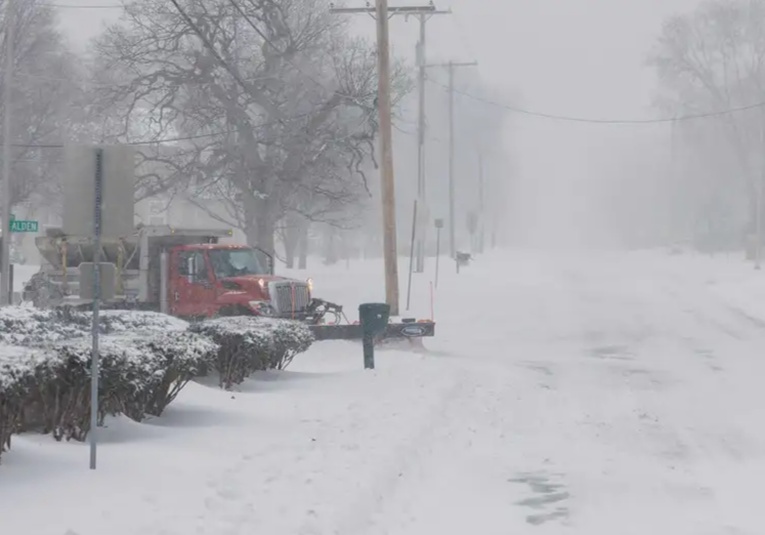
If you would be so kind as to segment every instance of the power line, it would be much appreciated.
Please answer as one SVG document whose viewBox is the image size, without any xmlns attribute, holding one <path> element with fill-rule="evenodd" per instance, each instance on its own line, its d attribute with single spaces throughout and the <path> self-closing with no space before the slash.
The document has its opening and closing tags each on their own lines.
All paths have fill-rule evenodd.
<svg viewBox="0 0 765 535">
<path fill-rule="evenodd" d="M 236 133 L 234 130 L 223 130 L 214 132 L 193 135 L 161 138 L 157 139 L 128 142 L 123 143 L 124 145 L 135 146 L 140 146 L 157 145 L 176 142 L 197 140 L 230 135 Z M 28 144 L 18 143 L 11 146 L 18 148 L 58 149 L 66 147 L 63 143 L 44 143 Z M 314 110 L 288 118 L 284 120 L 266 122 L 256 125 L 255 128 L 262 128 L 277 125 L 283 125 L 285 121 L 292 121 L 307 117 L 313 114 Z M 370 111 L 362 117 L 359 125 L 350 133 L 340 137 L 333 138 L 333 141 L 342 141 L 350 138 L 358 134 L 363 123 L 367 121 L 374 111 Z M 402 132 L 413 136 L 410 132 L 402 131 Z"/>
<path fill-rule="evenodd" d="M 142 146 L 203 139 L 234 134 L 235 130 L 226 130 L 209 133 L 185 136 L 181 136 L 139 141 L 129 142 L 124 143 L 125 145 L 136 146 Z M 14 144 L 13 146 L 17 148 L 37 148 L 44 149 L 63 148 L 65 144 L 46 144 Z M 284 120 L 259 123 L 255 128 L 261 128 L 285 123 Z M 310 115 L 314 112 L 309 112 L 286 119 L 287 121 L 300 119 Z"/>
<path fill-rule="evenodd" d="M 124 6 L 120 5 L 85 5 L 65 4 L 51 3 L 45 2 L 37 4 L 38 5 L 46 7 L 51 7 L 65 9 L 124 9 Z"/>
<path fill-rule="evenodd" d="M 263 39 L 265 43 L 272 47 L 276 52 L 280 54 L 287 63 L 320 87 L 331 92 L 337 92 L 336 90 L 328 88 L 324 83 L 318 80 L 312 75 L 308 73 L 293 61 L 285 57 L 285 51 L 281 50 L 255 23 L 239 4 L 234 0 L 229 0 L 229 2 L 237 14 Z M 198 36 L 202 40 L 204 45 L 215 55 L 217 60 L 228 70 L 229 66 L 222 60 L 211 42 L 204 37 L 199 29 L 190 19 L 188 13 L 174 0 L 170 2 L 176 7 L 176 11 L 169 11 L 163 14 L 179 14 L 190 27 Z M 48 7 L 54 7 L 68 9 L 125 9 L 124 5 L 82 5 L 50 3 L 42 3 L 41 5 Z M 341 95 L 350 99 L 352 95 Z"/>
<path fill-rule="evenodd" d="M 224 130 L 209 133 L 186 136 L 171 137 L 130 142 L 124 143 L 133 146 L 140 146 L 157 145 L 176 142 L 187 141 L 210 138 L 229 135 L 236 132 L 232 130 Z M 57 149 L 66 147 L 64 143 L 39 143 L 35 144 L 29 143 L 18 143 L 11 146 L 19 148 Z M 394 123 L 393 126 L 395 130 L 405 135 L 415 137 L 419 135 L 417 131 L 410 131 L 403 128 L 398 124 Z M 442 138 L 431 135 L 426 135 L 425 138 L 431 141 L 441 144 L 446 144 L 448 141 Z M 340 141 L 351 138 L 358 133 L 358 129 L 351 133 L 339 138 L 333 138 L 334 141 Z M 283 123 L 275 121 L 273 122 L 267 122 L 256 125 L 256 128 L 266 127 Z M 307 116 L 314 112 L 312 112 L 295 116 L 288 120 L 296 120 Z M 411 126 L 416 126 L 412 121 L 400 120 L 399 123 L 403 123 Z M 371 112 L 362 118 L 362 122 L 370 117 L 373 112 Z"/>
<path fill-rule="evenodd" d="M 630 124 L 639 125 L 662 124 L 718 117 L 765 107 L 765 100 L 757 103 L 710 112 L 706 112 L 653 119 L 602 119 L 577 116 L 561 115 L 550 113 L 533 111 L 484 98 L 462 90 L 454 89 L 455 93 L 479 102 L 515 113 L 535 117 L 568 122 L 610 125 L 626 125 Z M 428 81 L 447 90 L 448 86 L 429 78 Z"/>
<path fill-rule="evenodd" d="M 641 125 L 662 124 L 718 117 L 765 107 L 765 100 L 752 104 L 715 111 L 652 119 L 603 119 L 580 116 L 563 115 L 546 112 L 534 111 L 490 100 L 455 88 L 454 93 L 474 100 L 518 114 L 559 121 L 591 124 L 614 125 Z M 67 9 L 124 9 L 124 5 L 85 5 L 52 3 L 46 2 L 38 4 L 43 6 Z M 277 51 L 279 50 L 262 32 L 244 12 L 234 0 L 229 0 L 233 7 L 258 34 Z M 326 86 L 314 78 L 288 59 L 288 63 L 321 87 L 328 90 Z M 183 18 L 187 19 L 186 13 L 179 7 L 175 1 L 171 0 L 178 10 Z M 428 79 L 433 84 L 448 90 L 447 85 Z M 227 70 L 229 66 L 221 58 L 217 58 Z M 217 51 L 208 46 L 213 54 L 218 55 Z M 196 26 L 191 23 L 192 29 L 197 30 Z"/>
</svg>

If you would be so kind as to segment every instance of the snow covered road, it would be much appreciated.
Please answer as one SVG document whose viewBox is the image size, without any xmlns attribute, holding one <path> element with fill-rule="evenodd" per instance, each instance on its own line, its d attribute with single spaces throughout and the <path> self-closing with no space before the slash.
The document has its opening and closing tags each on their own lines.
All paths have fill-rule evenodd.
<svg viewBox="0 0 765 535">
<path fill-rule="evenodd" d="M 765 408 L 762 384 L 765 373 L 765 319 L 743 293 L 729 290 L 748 283 L 743 265 L 642 254 L 573 257 L 509 254 L 482 258 L 458 277 L 444 269 L 436 298 L 437 338 L 426 342 L 432 353 L 420 355 L 399 351 L 378 351 L 378 370 L 363 372 L 359 345 L 324 342 L 298 358 L 288 372 L 263 375 L 234 395 L 192 384 L 161 418 L 143 425 L 115 419 L 106 431 L 98 472 L 88 472 L 86 447 L 55 443 L 48 437 L 18 437 L 0 469 L 0 524 L 3 532 L 31 535 L 292 535 L 379 535 L 561 533 L 595 535 L 669 533 L 674 535 L 763 534 L 765 521 L 759 498 L 765 474 Z M 348 283 L 349 271 L 324 268 L 327 273 L 312 273 L 323 295 L 352 309 L 358 301 L 376 298 L 377 285 L 369 285 L 368 295 L 357 295 Z M 420 312 L 429 312 L 427 279 L 418 280 L 413 301 Z M 374 268 L 357 264 L 353 272 L 359 286 L 376 276 Z"/>
</svg>

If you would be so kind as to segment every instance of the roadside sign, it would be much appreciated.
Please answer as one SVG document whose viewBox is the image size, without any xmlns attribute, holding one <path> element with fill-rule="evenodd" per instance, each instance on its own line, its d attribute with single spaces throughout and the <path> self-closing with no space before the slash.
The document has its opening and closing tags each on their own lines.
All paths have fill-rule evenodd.
<svg viewBox="0 0 765 535">
<path fill-rule="evenodd" d="M 39 225 L 38 221 L 26 220 L 20 220 L 12 219 L 10 222 L 10 231 L 13 233 L 38 233 Z"/>
</svg>

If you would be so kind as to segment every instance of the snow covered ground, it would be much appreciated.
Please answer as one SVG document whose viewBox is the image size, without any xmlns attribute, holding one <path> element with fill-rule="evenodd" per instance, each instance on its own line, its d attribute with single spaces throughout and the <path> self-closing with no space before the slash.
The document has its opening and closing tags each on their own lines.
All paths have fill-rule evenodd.
<svg viewBox="0 0 765 535">
<path fill-rule="evenodd" d="M 139 425 L 123 418 L 108 422 L 96 472 L 88 471 L 87 445 L 55 443 L 50 437 L 18 436 L 0 466 L 0 532 L 29 535 L 383 535 L 551 533 L 598 535 L 664 533 L 679 535 L 764 534 L 760 492 L 765 473 L 765 407 L 762 384 L 765 373 L 765 273 L 756 273 L 738 258 L 671 257 L 655 253 L 568 255 L 500 253 L 483 256 L 457 277 L 451 264 L 443 263 L 434 305 L 438 337 L 426 341 L 430 354 L 378 350 L 376 371 L 363 371 L 359 344 L 323 341 L 296 359 L 289 371 L 261 375 L 233 394 L 194 384 L 159 418 Z M 379 264 L 354 262 L 349 266 L 311 268 L 317 295 L 345 304 L 353 320 L 358 301 L 381 300 Z M 412 315 L 430 316 L 430 275 L 415 275 Z M 406 297 L 406 262 L 402 262 L 402 303 Z"/>
</svg>

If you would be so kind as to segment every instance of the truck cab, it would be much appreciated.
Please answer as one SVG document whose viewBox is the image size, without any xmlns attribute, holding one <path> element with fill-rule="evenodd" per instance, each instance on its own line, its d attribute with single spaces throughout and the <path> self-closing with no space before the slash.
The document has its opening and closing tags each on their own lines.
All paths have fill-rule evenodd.
<svg viewBox="0 0 765 535">
<path fill-rule="evenodd" d="M 224 229 L 185 229 L 167 226 L 141 226 L 133 235 L 121 238 L 102 238 L 101 262 L 113 265 L 116 276 L 113 297 L 104 301 L 104 306 L 136 308 L 158 311 L 189 319 L 229 315 L 266 315 L 284 318 L 304 319 L 311 300 L 311 283 L 275 276 L 272 257 L 262 250 L 239 244 L 226 244 L 221 241 L 232 238 L 232 231 Z M 89 301 L 82 297 L 81 281 L 88 287 L 93 283 L 82 279 L 81 267 L 94 260 L 93 240 L 89 237 L 67 235 L 60 229 L 47 229 L 46 235 L 37 237 L 36 244 L 46 262 L 25 288 L 25 298 L 40 307 L 61 305 L 84 306 Z"/>
<path fill-rule="evenodd" d="M 298 319 L 303 317 L 310 301 L 310 282 L 302 282 L 273 275 L 272 263 L 269 257 L 260 251 L 243 245 L 226 245 L 217 243 L 176 246 L 170 249 L 168 261 L 168 312 L 174 316 L 199 318 L 226 315 L 256 314 Z"/>
</svg>

